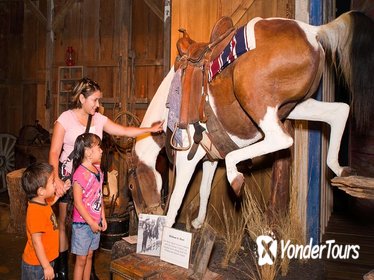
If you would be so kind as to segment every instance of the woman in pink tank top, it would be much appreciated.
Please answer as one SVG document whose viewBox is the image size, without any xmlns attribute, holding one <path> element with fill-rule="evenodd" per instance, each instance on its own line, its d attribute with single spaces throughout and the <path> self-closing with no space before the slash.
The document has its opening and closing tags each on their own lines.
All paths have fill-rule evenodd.
<svg viewBox="0 0 374 280">
<path fill-rule="evenodd" d="M 62 180 L 68 178 L 71 172 L 72 166 L 69 156 L 73 150 L 74 144 L 77 137 L 85 132 L 90 114 L 92 118 L 89 132 L 97 134 L 101 139 L 104 131 L 111 135 L 132 137 L 136 137 L 144 133 L 157 132 L 162 131 L 163 121 L 154 124 L 150 127 L 125 127 L 114 122 L 105 116 L 97 112 L 100 104 L 99 102 L 102 97 L 102 93 L 99 85 L 94 81 L 88 78 L 82 78 L 73 89 L 72 94 L 72 98 L 73 108 L 62 113 L 54 124 L 52 139 L 49 155 L 49 162 L 54 168 L 56 180 L 56 193 L 62 197 L 59 202 L 59 215 L 58 220 L 59 224 L 60 244 L 59 248 L 60 254 L 56 262 L 58 279 L 68 279 L 68 273 L 67 269 L 68 261 L 68 242 L 65 225 L 67 198 L 63 196 L 70 187 L 70 180 L 65 182 Z M 94 266 L 92 266 L 92 279 L 98 279 L 94 272 Z"/>
</svg>

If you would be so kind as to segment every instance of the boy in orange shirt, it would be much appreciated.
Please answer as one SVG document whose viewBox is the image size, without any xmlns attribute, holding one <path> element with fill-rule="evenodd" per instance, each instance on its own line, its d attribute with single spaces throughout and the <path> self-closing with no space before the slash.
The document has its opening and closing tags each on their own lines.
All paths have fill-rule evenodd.
<svg viewBox="0 0 374 280">
<path fill-rule="evenodd" d="M 27 242 L 22 257 L 22 280 L 31 279 L 53 279 L 55 275 L 53 267 L 54 261 L 58 256 L 59 250 L 59 234 L 57 221 L 51 206 L 58 199 L 55 195 L 55 180 L 52 166 L 47 163 L 34 163 L 25 170 L 22 176 L 22 186 L 29 200 L 26 217 Z"/>
</svg>

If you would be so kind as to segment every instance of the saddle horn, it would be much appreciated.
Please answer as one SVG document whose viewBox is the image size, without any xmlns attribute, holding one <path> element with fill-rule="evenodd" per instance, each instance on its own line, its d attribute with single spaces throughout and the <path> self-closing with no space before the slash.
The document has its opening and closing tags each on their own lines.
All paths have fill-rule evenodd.
<svg viewBox="0 0 374 280">
<path fill-rule="evenodd" d="M 191 39 L 189 35 L 186 30 L 187 29 L 181 28 L 179 28 L 178 31 L 182 33 L 183 33 L 183 37 L 179 38 L 176 44 L 177 46 L 178 52 L 180 56 L 187 54 L 188 49 L 191 44 L 195 43 L 195 41 Z"/>
</svg>

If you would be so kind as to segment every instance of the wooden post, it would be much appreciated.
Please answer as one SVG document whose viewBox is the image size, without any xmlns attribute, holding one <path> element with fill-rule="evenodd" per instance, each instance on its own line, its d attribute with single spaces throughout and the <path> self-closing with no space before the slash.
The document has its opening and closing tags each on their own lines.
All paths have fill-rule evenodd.
<svg viewBox="0 0 374 280">
<path fill-rule="evenodd" d="M 207 224 L 205 224 L 202 232 L 201 237 L 196 254 L 194 259 L 195 259 L 192 269 L 193 269 L 193 274 L 188 279 L 200 280 L 204 278 L 206 272 L 216 236 L 216 232 L 212 227 Z"/>
<path fill-rule="evenodd" d="M 53 6 L 51 1 L 47 1 L 47 16 L 46 21 L 47 19 L 46 32 L 46 71 L 45 75 L 46 81 L 45 79 L 46 86 L 45 91 L 46 89 L 45 96 L 45 119 L 44 126 L 49 130 L 51 126 L 51 108 L 53 76 L 52 70 L 54 53 L 54 32 L 52 28 L 53 18 Z"/>
<path fill-rule="evenodd" d="M 359 176 L 350 176 L 348 177 L 334 177 L 331 181 L 331 185 L 337 187 L 342 190 L 346 192 L 348 194 L 355 197 L 367 199 L 374 199 L 374 178 Z"/>
<path fill-rule="evenodd" d="M 289 200 L 289 183 L 291 163 L 290 152 L 289 148 L 276 153 L 276 158 L 273 164 L 272 177 L 272 186 L 271 195 L 268 206 L 269 211 L 267 212 L 270 214 L 280 213 L 284 214 L 288 210 Z M 290 121 L 285 121 L 284 125 L 287 131 L 291 135 L 293 135 L 293 130 L 292 125 Z"/>
<path fill-rule="evenodd" d="M 164 63 L 163 67 L 164 75 L 165 77 L 169 71 L 171 66 L 170 63 L 171 57 L 170 59 L 171 38 L 171 0 L 165 0 L 164 3 L 164 40 L 163 59 Z"/>
<path fill-rule="evenodd" d="M 8 191 L 10 203 L 10 219 L 7 231 L 10 233 L 13 233 L 20 236 L 25 236 L 26 232 L 25 221 L 26 217 L 27 203 L 27 198 L 25 193 L 21 185 L 21 178 L 25 168 L 23 168 L 11 172 L 7 174 L 7 181 Z"/>
</svg>

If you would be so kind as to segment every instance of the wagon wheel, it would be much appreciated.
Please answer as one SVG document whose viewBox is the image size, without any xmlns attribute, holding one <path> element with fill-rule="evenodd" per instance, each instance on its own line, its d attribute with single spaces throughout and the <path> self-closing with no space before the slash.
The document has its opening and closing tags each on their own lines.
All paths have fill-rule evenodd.
<svg viewBox="0 0 374 280">
<path fill-rule="evenodd" d="M 130 112 L 126 111 L 122 111 L 117 114 L 117 115 L 114 120 L 115 122 L 125 126 L 133 126 L 137 127 L 140 126 L 140 121 L 138 117 L 134 114 Z M 118 145 L 125 151 L 131 149 L 135 141 L 135 139 L 130 137 L 115 137 L 115 140 Z"/>
<path fill-rule="evenodd" d="M 118 182 L 118 188 L 117 197 L 112 198 L 113 201 L 110 204 L 109 217 L 114 213 L 116 215 L 121 215 L 120 213 L 126 212 L 126 206 L 130 200 L 129 195 L 127 188 L 127 172 L 126 157 L 126 153 L 130 152 L 135 142 L 135 138 L 120 136 L 122 137 L 111 136 L 113 141 L 115 144 L 115 148 L 117 152 L 119 161 L 115 164 L 119 167 Z M 131 126 L 138 127 L 141 123 L 138 117 L 132 113 L 127 111 L 120 111 L 115 117 L 113 121 L 124 126 Z M 115 210 L 114 208 L 116 204 L 117 200 L 120 206 Z M 121 193 L 124 195 L 119 195 Z"/>
<path fill-rule="evenodd" d="M 8 134 L 0 134 L 0 192 L 2 192 L 6 190 L 6 177 L 7 173 L 15 169 L 15 151 L 14 149 L 17 138 L 15 136 Z"/>
</svg>

